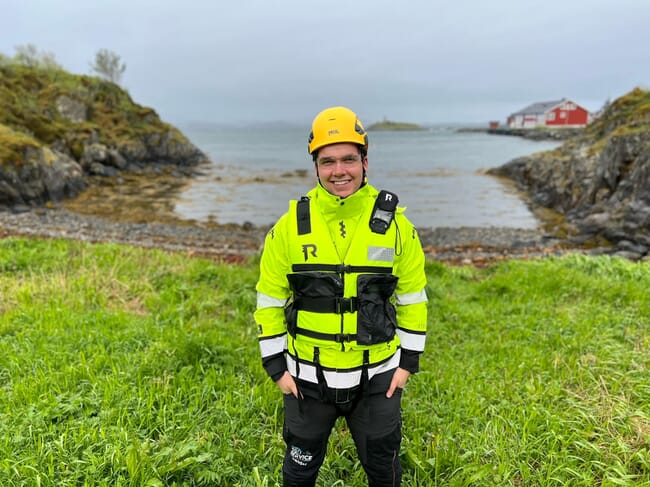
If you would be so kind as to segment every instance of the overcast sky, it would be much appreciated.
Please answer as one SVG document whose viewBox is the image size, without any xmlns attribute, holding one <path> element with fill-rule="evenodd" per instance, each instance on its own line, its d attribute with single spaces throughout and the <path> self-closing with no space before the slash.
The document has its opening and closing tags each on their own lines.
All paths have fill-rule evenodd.
<svg viewBox="0 0 650 487">
<path fill-rule="evenodd" d="M 637 86 L 650 87 L 650 0 L 394 0 L 5 0 L 0 11 L 0 52 L 13 56 L 17 45 L 33 44 L 41 50 L 54 53 L 58 62 L 73 73 L 87 74 L 95 53 L 103 47 L 118 53 L 127 66 L 122 83 L 136 102 L 154 108 L 167 122 L 181 124 L 193 121 L 231 122 L 280 121 L 307 123 L 324 107 L 342 104 L 353 108 L 366 124 L 385 118 L 423 123 L 483 123 L 493 119 L 499 120 L 533 102 L 569 98 L 594 111 Z"/>
</svg>

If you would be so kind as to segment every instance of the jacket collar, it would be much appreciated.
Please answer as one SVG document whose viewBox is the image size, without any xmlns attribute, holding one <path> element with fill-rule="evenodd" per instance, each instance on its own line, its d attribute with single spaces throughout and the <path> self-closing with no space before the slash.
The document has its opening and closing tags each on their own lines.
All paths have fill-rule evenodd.
<svg viewBox="0 0 650 487">
<path fill-rule="evenodd" d="M 344 198 L 329 193 L 323 186 L 319 184 L 306 195 L 316 202 L 322 214 L 327 217 L 348 218 L 360 215 L 365 209 L 369 202 L 369 199 L 374 199 L 378 193 L 376 189 L 367 183 L 354 193 Z"/>
</svg>

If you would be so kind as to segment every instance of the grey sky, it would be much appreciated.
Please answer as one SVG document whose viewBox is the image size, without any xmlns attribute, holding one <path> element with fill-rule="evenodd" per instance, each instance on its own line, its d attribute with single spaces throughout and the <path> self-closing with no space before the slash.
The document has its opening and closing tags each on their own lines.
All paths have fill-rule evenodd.
<svg viewBox="0 0 650 487">
<path fill-rule="evenodd" d="M 308 122 L 322 107 L 340 104 L 352 107 L 366 124 L 382 119 L 428 123 L 498 121 L 529 103 L 568 97 L 592 110 L 638 86 L 650 86 L 650 2 L 646 0 L 445 0 L 311 0 L 184 0 L 6 0 L 0 11 L 0 52 L 13 56 L 16 46 L 31 43 L 44 51 L 53 52 L 58 62 L 71 72 L 87 74 L 97 49 L 106 48 L 118 53 L 127 66 L 122 82 L 136 102 L 154 108 L 167 121 L 180 124 L 192 121 L 236 122 L 271 121 Z"/>
</svg>

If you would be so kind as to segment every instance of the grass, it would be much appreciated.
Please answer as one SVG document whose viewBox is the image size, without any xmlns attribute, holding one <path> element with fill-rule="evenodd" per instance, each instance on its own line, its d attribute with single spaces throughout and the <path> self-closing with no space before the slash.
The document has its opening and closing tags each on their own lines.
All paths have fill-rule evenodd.
<svg viewBox="0 0 650 487">
<path fill-rule="evenodd" d="M 180 255 L 116 245 L 6 238 L 0 245 L 0 486 L 274 486 L 280 483 L 282 409 L 279 393 L 261 369 L 252 314 L 255 304 L 256 261 L 235 267 Z M 404 397 L 403 485 L 432 486 L 593 486 L 641 485 L 650 483 L 650 382 L 648 378 L 650 334 L 649 266 L 606 257 L 570 256 L 533 261 L 509 261 L 483 269 L 428 263 L 430 319 L 427 349 L 418 375 L 411 379 Z M 357 486 L 366 485 L 348 432 L 341 423 L 333 434 L 318 485 Z"/>
</svg>

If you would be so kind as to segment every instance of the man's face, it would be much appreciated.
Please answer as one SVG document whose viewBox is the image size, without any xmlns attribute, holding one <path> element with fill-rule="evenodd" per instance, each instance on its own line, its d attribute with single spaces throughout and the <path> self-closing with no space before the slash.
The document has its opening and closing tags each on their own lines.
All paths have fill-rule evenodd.
<svg viewBox="0 0 650 487">
<path fill-rule="evenodd" d="M 364 173 L 367 170 L 368 164 L 367 156 L 362 158 L 359 148 L 355 144 L 349 143 L 338 143 L 329 145 L 319 149 L 317 158 L 315 164 L 317 176 L 325 189 L 332 194 L 344 198 L 352 194 L 358 190 L 363 183 Z"/>
</svg>

